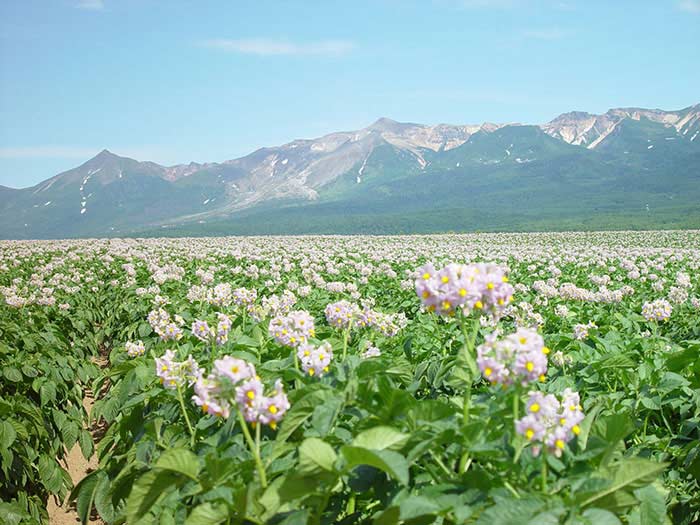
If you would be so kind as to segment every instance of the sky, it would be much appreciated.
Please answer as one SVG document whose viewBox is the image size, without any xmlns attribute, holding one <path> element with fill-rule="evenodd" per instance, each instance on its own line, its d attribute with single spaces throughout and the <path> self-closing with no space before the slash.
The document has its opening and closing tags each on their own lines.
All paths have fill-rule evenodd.
<svg viewBox="0 0 700 525">
<path fill-rule="evenodd" d="M 242 156 L 260 148 L 337 131 L 363 128 L 382 116 L 401 121 L 462 124 L 489 122 L 543 123 L 571 109 L 599 113 L 616 106 L 679 109 L 700 102 L 700 0 L 274 0 L 1 0 L 0 5 L 0 186 L 27 187 L 84 162 L 105 148 L 117 154 L 167 165 L 190 162 L 222 161 Z"/>
</svg>

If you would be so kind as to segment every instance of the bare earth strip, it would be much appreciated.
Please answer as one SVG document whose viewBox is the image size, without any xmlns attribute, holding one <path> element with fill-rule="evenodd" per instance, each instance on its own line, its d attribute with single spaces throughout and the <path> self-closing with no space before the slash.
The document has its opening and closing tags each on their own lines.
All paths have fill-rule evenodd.
<svg viewBox="0 0 700 525">
<path fill-rule="evenodd" d="M 81 451 L 80 446 L 76 443 L 69 452 L 66 459 L 65 466 L 71 477 L 74 486 L 90 472 L 96 469 L 98 465 L 97 454 L 93 453 L 92 457 L 88 460 L 85 459 Z M 56 503 L 55 498 L 51 497 L 48 502 L 47 509 L 49 516 L 49 525 L 74 525 L 81 522 L 74 506 L 67 502 L 63 502 L 60 506 Z M 83 405 L 88 414 L 90 415 L 94 401 L 93 394 L 87 391 L 83 401 Z M 98 525 L 104 523 L 100 519 L 91 518 L 88 523 Z"/>
</svg>

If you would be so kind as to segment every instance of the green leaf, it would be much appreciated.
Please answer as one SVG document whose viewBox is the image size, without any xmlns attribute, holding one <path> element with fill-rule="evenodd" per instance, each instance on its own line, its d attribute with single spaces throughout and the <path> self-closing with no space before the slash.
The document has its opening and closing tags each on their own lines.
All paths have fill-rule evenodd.
<svg viewBox="0 0 700 525">
<path fill-rule="evenodd" d="M 3 371 L 5 378 L 13 382 L 21 382 L 23 379 L 22 372 L 21 374 L 20 370 L 14 367 L 6 367 Z"/>
<path fill-rule="evenodd" d="M 47 381 L 40 387 L 40 393 L 41 405 L 44 406 L 55 401 L 57 393 L 56 384 L 52 381 Z"/>
<path fill-rule="evenodd" d="M 634 491 L 634 494 L 639 501 L 640 525 L 663 525 L 666 521 L 666 496 L 656 486 L 652 484 Z"/>
<path fill-rule="evenodd" d="M 422 516 L 436 514 L 442 509 L 434 500 L 424 496 L 416 495 L 418 496 L 411 496 L 403 500 L 400 504 L 400 520 L 409 520 Z"/>
<path fill-rule="evenodd" d="M 40 456 L 37 465 L 41 481 L 48 491 L 54 494 L 58 494 L 61 490 L 63 486 L 63 472 L 56 460 L 46 455 Z"/>
<path fill-rule="evenodd" d="M 397 452 L 389 450 L 372 450 L 360 447 L 350 446 L 343 446 L 341 452 L 347 463 L 347 469 L 351 469 L 360 465 L 368 465 L 383 471 L 403 485 L 407 485 L 409 480 L 408 465 L 406 458 Z"/>
<path fill-rule="evenodd" d="M 89 522 L 95 496 L 96 488 L 101 475 L 106 477 L 101 471 L 94 471 L 82 479 L 73 489 L 69 498 L 76 501 L 76 509 L 78 516 L 83 524 L 87 524 Z"/>
<path fill-rule="evenodd" d="M 509 499 L 499 498 L 498 502 L 484 511 L 476 522 L 477 525 L 522 525 L 527 522 L 538 512 L 543 508 L 543 502 L 533 499 L 527 500 Z"/>
<path fill-rule="evenodd" d="M 404 443 L 408 440 L 409 436 L 391 427 L 385 426 L 378 426 L 362 432 L 355 437 L 352 443 L 353 446 L 376 450 L 382 450 L 386 449 L 397 450 L 401 448 Z"/>
<path fill-rule="evenodd" d="M 597 508 L 592 508 L 586 510 L 582 515 L 585 521 L 583 522 L 587 525 L 621 525 L 620 520 L 612 513 L 606 510 Z"/>
<path fill-rule="evenodd" d="M 330 471 L 334 471 L 334 465 L 337 458 L 337 454 L 329 444 L 320 439 L 312 437 L 305 439 L 299 447 L 299 470 L 301 474 L 306 475 L 312 474 L 321 470 Z"/>
<path fill-rule="evenodd" d="M 5 449 L 9 449 L 12 444 L 15 441 L 17 434 L 13 426 L 9 421 L 4 420 L 0 422 L 0 448 Z"/>
<path fill-rule="evenodd" d="M 164 470 L 151 470 L 140 477 L 133 486 L 126 503 L 126 522 L 130 524 L 136 524 L 149 511 L 159 498 L 165 494 L 170 489 L 178 486 L 178 480 L 177 475 L 170 471 Z"/>
<path fill-rule="evenodd" d="M 78 439 L 79 435 L 79 427 L 75 422 L 67 420 L 61 427 L 61 432 L 66 449 L 70 450 L 74 446 Z"/>
<path fill-rule="evenodd" d="M 140 324 L 138 328 L 138 332 L 140 337 L 143 338 L 147 337 L 152 332 L 152 328 L 149 323 L 145 322 L 140 323 Z"/>
<path fill-rule="evenodd" d="M 630 458 L 622 461 L 603 470 L 603 477 L 611 479 L 611 483 L 608 487 L 593 494 L 581 494 L 576 498 L 582 507 L 590 506 L 594 504 L 598 505 L 605 498 L 612 495 L 618 491 L 636 489 L 648 484 L 655 480 L 658 475 L 666 468 L 667 464 L 639 458 Z"/>
<path fill-rule="evenodd" d="M 81 451 L 85 459 L 90 459 L 94 452 L 94 442 L 92 437 L 89 431 L 82 429 L 80 433 L 78 438 Z"/>
<path fill-rule="evenodd" d="M 185 449 L 169 449 L 160 456 L 155 464 L 156 468 L 175 472 L 183 475 L 197 482 L 200 469 L 200 464 L 196 455 L 190 451 Z"/>
<path fill-rule="evenodd" d="M 208 503 L 203 503 L 194 508 L 185 521 L 185 525 L 216 525 L 222 522 L 228 518 L 228 510 L 226 506 L 222 504 L 215 505 L 207 502 Z"/>
</svg>

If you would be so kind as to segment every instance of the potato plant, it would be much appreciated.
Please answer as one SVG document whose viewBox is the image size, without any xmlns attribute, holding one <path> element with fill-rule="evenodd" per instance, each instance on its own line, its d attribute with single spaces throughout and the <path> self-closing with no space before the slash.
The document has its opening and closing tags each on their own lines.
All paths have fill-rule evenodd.
<svg viewBox="0 0 700 525">
<path fill-rule="evenodd" d="M 84 523 L 95 511 L 106 524 L 263 524 L 523 524 L 691 524 L 700 519 L 700 283 L 699 232 L 620 232 L 587 234 L 502 234 L 384 237 L 310 237 L 3 242 L 0 246 L 0 287 L 5 302 L 0 311 L 0 436 L 2 464 L 0 522 L 43 524 L 48 497 L 73 500 Z M 100 466 L 73 487 L 61 461 L 76 442 L 87 458 L 94 451 Z M 98 395 L 88 420 L 81 403 L 87 389 Z"/>
</svg>

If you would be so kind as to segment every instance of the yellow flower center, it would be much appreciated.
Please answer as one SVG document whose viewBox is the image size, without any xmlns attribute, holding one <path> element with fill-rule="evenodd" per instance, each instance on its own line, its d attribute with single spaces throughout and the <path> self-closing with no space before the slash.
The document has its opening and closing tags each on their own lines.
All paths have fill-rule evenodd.
<svg viewBox="0 0 700 525">
<path fill-rule="evenodd" d="M 548 355 L 549 354 L 551 350 L 547 347 L 545 345 L 542 349 L 542 353 L 546 355 Z"/>
<path fill-rule="evenodd" d="M 465 297 L 467 293 L 466 289 L 462 288 L 459 290 L 459 294 L 461 297 Z"/>
<path fill-rule="evenodd" d="M 526 365 L 526 369 L 529 371 L 527 372 L 532 372 L 534 368 L 534 363 L 530 362 L 527 362 Z"/>
<path fill-rule="evenodd" d="M 564 449 L 565 445 L 564 441 L 560 439 L 557 439 L 555 443 L 556 448 L 563 450 Z"/>
<path fill-rule="evenodd" d="M 483 307 L 483 303 L 481 301 L 477 301 L 474 305 L 474 308 L 477 309 L 482 309 Z"/>
<path fill-rule="evenodd" d="M 491 376 L 493 371 L 492 370 L 492 369 L 487 367 L 484 371 L 484 375 L 487 377 Z"/>
<path fill-rule="evenodd" d="M 277 409 L 276 405 L 273 404 L 269 406 L 268 409 L 270 413 L 275 414 L 278 412 L 278 407 Z"/>
<path fill-rule="evenodd" d="M 248 391 L 246 394 L 246 396 L 249 398 L 247 399 L 253 400 L 255 397 L 255 393 L 252 391 Z"/>
<path fill-rule="evenodd" d="M 492 282 L 488 282 L 487 285 L 487 289 L 489 290 L 493 290 L 494 288 L 494 284 Z"/>
<path fill-rule="evenodd" d="M 423 275 L 423 279 L 426 280 L 430 279 L 431 276 L 430 273 L 426 272 Z"/>
<path fill-rule="evenodd" d="M 537 403 L 533 403 L 530 407 L 530 411 L 534 413 L 535 413 L 539 412 L 540 408 L 540 405 Z"/>
<path fill-rule="evenodd" d="M 581 431 L 581 429 L 579 425 L 575 425 L 572 427 L 572 431 L 575 435 L 579 435 Z"/>
<path fill-rule="evenodd" d="M 532 440 L 534 436 L 535 432 L 531 429 L 527 429 L 525 433 L 525 435 L 528 440 Z"/>
<path fill-rule="evenodd" d="M 447 276 L 443 276 L 441 279 L 442 283 L 448 283 L 449 281 L 449 277 Z"/>
</svg>

